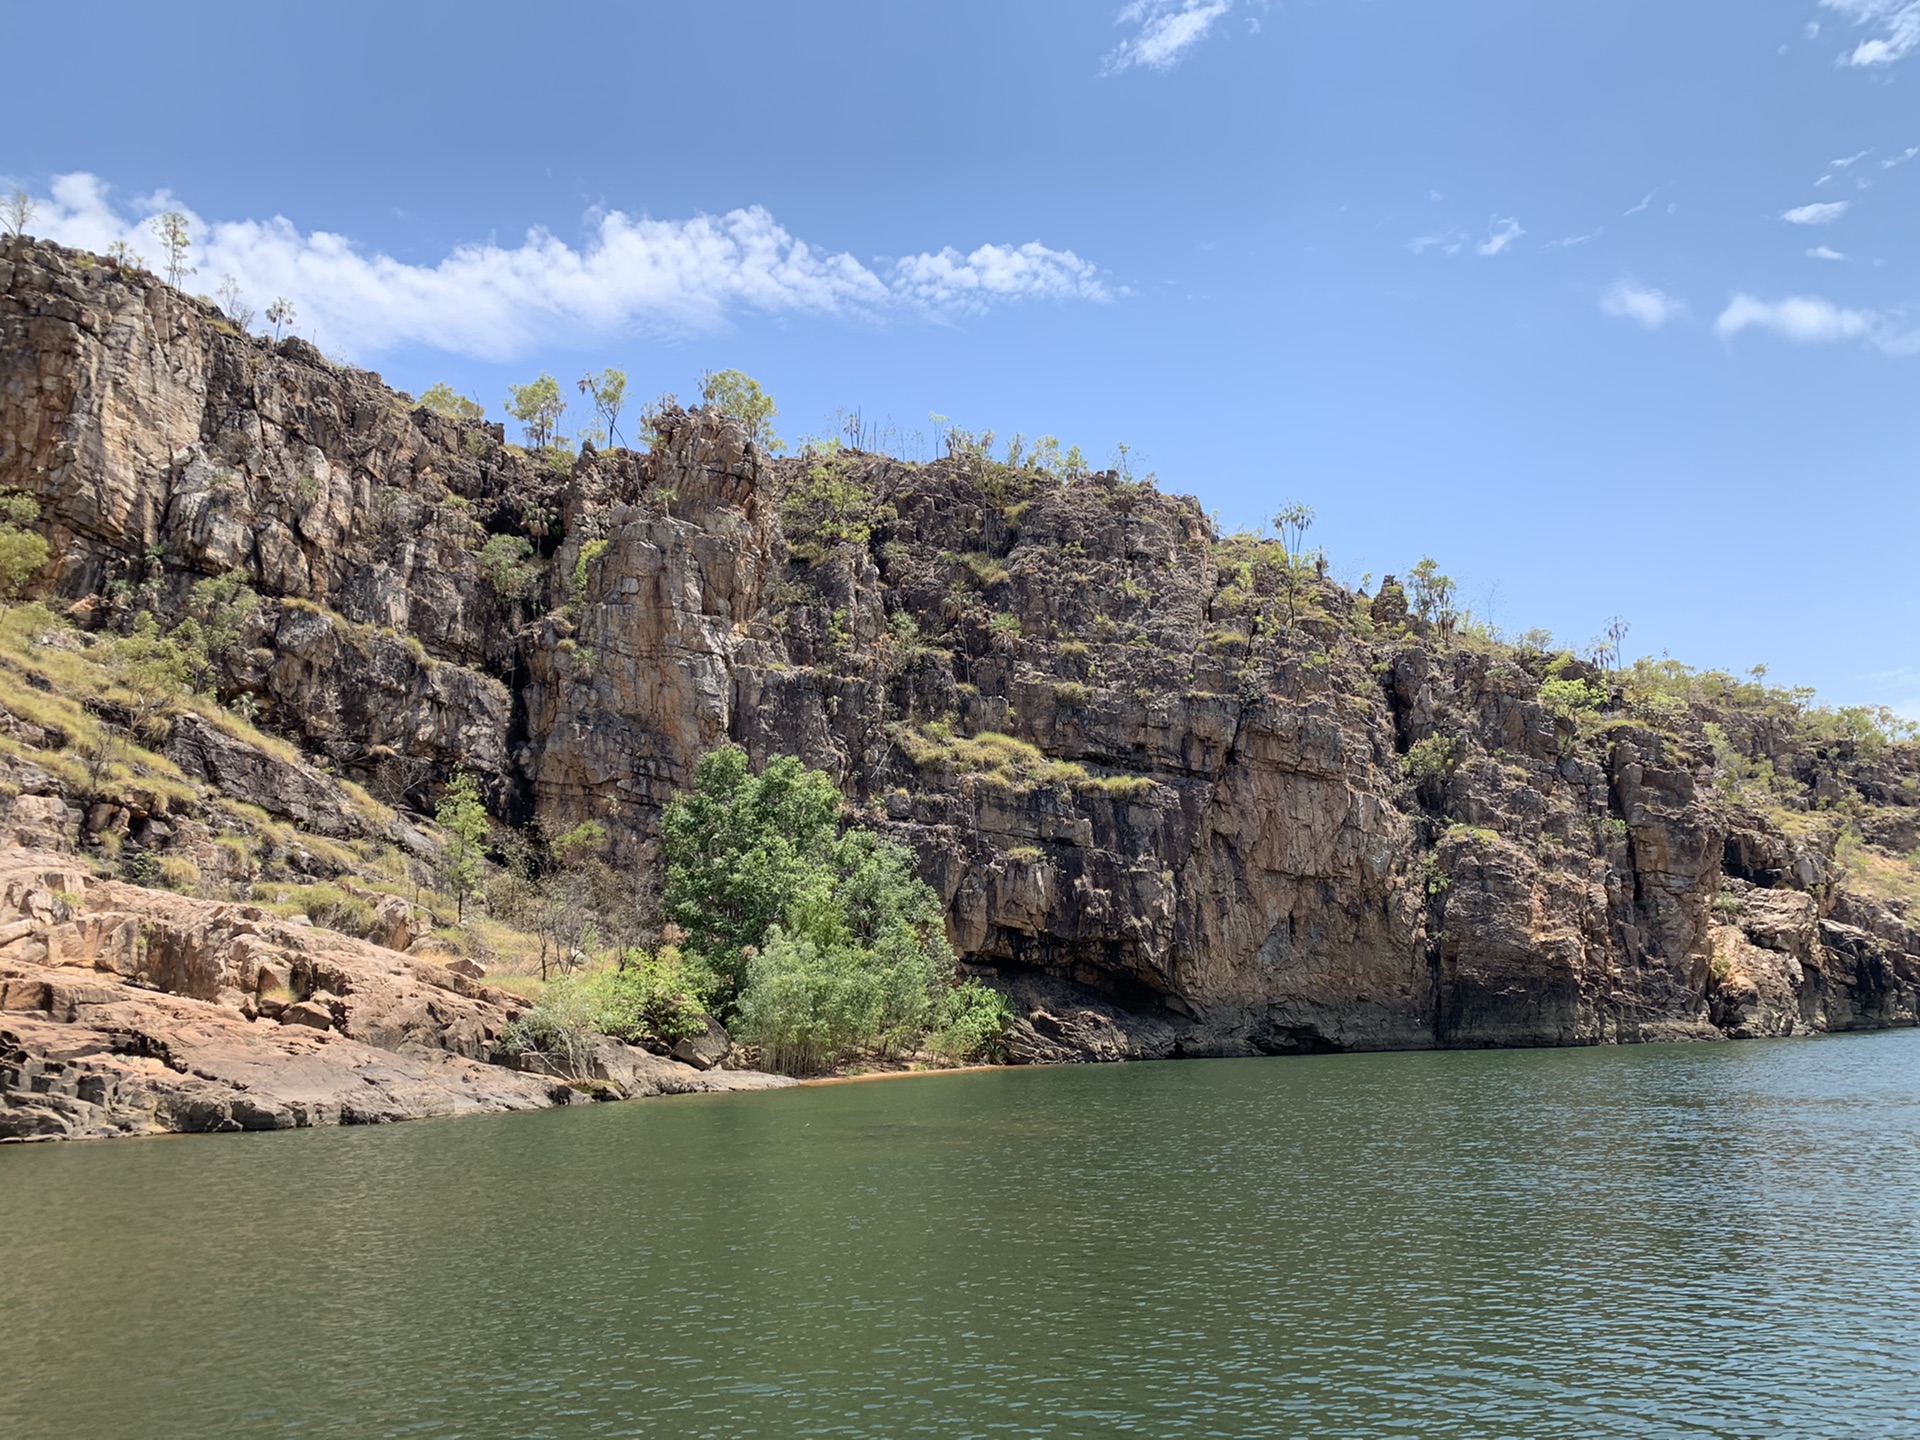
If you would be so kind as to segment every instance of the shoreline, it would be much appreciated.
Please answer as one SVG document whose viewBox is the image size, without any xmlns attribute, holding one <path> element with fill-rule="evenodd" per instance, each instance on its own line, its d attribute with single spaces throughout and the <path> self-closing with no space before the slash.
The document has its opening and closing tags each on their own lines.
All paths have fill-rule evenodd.
<svg viewBox="0 0 1920 1440">
<path fill-rule="evenodd" d="M 1012 1064 L 987 1063 L 948 1067 L 873 1071 L 859 1074 L 833 1075 L 796 1079 L 799 1087 L 826 1086 L 876 1081 L 1031 1068 Z"/>
</svg>

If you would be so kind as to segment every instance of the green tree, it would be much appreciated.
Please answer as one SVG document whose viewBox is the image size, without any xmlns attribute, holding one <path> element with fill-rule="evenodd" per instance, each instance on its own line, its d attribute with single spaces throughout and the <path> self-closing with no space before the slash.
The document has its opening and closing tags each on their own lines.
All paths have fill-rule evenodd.
<svg viewBox="0 0 1920 1440">
<path fill-rule="evenodd" d="M 1458 618 L 1456 603 L 1457 586 L 1454 580 L 1438 571 L 1437 562 L 1430 557 L 1424 557 L 1409 573 L 1414 607 L 1421 619 L 1438 627 L 1443 634 L 1451 632 Z"/>
<path fill-rule="evenodd" d="M 274 337 L 276 344 L 280 340 L 283 329 L 290 330 L 296 317 L 296 309 L 293 303 L 285 297 L 277 297 L 265 310 L 265 319 L 274 326 Z"/>
<path fill-rule="evenodd" d="M 746 949 L 759 946 L 801 891 L 817 882 L 833 841 L 840 796 L 830 777 L 790 757 L 776 757 L 756 777 L 743 750 L 730 746 L 705 755 L 696 767 L 692 788 L 669 805 L 662 818 L 663 915 L 686 930 L 688 949 L 702 958 L 722 984 L 722 1003 L 733 999 L 745 977 Z"/>
<path fill-rule="evenodd" d="M 177 288 L 185 277 L 197 273 L 197 268 L 186 262 L 192 245 L 189 224 L 185 215 L 177 211 L 167 211 L 149 218 L 148 227 L 160 241 L 166 254 L 166 270 L 168 284 Z"/>
<path fill-rule="evenodd" d="M 771 429 L 770 421 L 779 414 L 773 399 L 765 393 L 758 381 L 735 369 L 703 372 L 700 380 L 702 404 L 738 421 L 746 428 L 749 438 L 769 454 L 777 454 L 786 448 L 784 443 Z"/>
<path fill-rule="evenodd" d="M 46 566 L 50 557 L 50 548 L 45 539 L 29 528 L 39 520 L 41 512 L 38 503 L 30 496 L 15 492 L 0 495 L 0 605 L 19 597 L 36 574 Z"/>
<path fill-rule="evenodd" d="M 627 401 L 628 377 L 626 371 L 616 368 L 606 368 L 599 376 L 587 375 L 578 382 L 579 392 L 588 395 L 610 442 L 618 444 L 617 420 Z"/>
<path fill-rule="evenodd" d="M 448 383 L 441 381 L 428 388 L 417 401 L 420 406 L 449 419 L 463 421 L 478 421 L 484 419 L 486 408 L 475 399 L 456 393 Z"/>
<path fill-rule="evenodd" d="M 549 373 L 545 373 L 527 385 L 509 387 L 509 396 L 506 407 L 508 414 L 522 425 L 527 443 L 533 450 L 546 449 L 556 441 L 558 421 L 568 406 L 561 396 L 558 381 Z"/>
<path fill-rule="evenodd" d="M 691 791 L 672 802 L 662 819 L 663 913 L 686 930 L 688 958 L 710 975 L 707 999 L 776 1068 L 804 1072 L 830 1066 L 854 1050 L 893 1054 L 912 1050 L 933 1034 L 935 1047 L 957 1056 L 980 1053 L 996 1042 L 1007 1020 L 1003 1001 L 978 987 L 956 986 L 956 961 L 946 939 L 940 899 L 917 875 L 913 853 L 862 828 L 838 829 L 840 797 L 829 775 L 778 756 L 755 776 L 743 751 L 730 746 L 702 758 Z"/>
<path fill-rule="evenodd" d="M 456 898 L 456 923 L 464 923 L 464 902 L 480 885 L 485 875 L 484 844 L 489 830 L 487 815 L 473 776 L 460 768 L 449 783 L 436 810 L 436 822 L 445 834 L 439 866 L 441 882 Z"/>
</svg>

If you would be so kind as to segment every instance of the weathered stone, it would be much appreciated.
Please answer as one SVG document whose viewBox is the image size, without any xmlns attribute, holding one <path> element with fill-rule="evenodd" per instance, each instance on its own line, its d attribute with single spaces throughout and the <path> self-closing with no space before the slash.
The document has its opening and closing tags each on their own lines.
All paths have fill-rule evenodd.
<svg viewBox="0 0 1920 1440">
<path fill-rule="evenodd" d="M 645 865 L 659 811 L 715 743 L 796 755 L 831 772 L 854 807 L 918 854 L 957 948 L 1025 1007 L 1013 1044 L 1027 1058 L 1630 1041 L 1908 1023 L 1920 1007 L 1920 939 L 1892 909 L 1852 904 L 1834 855 L 1838 827 L 1788 826 L 1719 795 L 1704 714 L 1643 724 L 1590 664 L 1551 662 L 1608 702 L 1597 732 L 1541 703 L 1547 658 L 1472 643 L 1414 617 L 1391 576 L 1369 601 L 1215 536 L 1198 503 L 1105 475 L 1050 478 L 957 456 L 921 467 L 851 451 L 833 458 L 836 481 L 864 499 L 864 542 L 810 532 L 793 502 L 814 460 L 772 461 L 721 415 L 667 411 L 651 454 L 594 450 L 563 475 L 503 448 L 498 429 L 439 418 L 309 348 L 233 335 L 209 309 L 151 280 L 35 241 L 0 245 L 0 486 L 34 494 L 56 555 L 45 581 L 91 624 L 119 623 L 109 587 L 164 553 L 158 607 L 179 614 L 196 579 L 238 570 L 264 597 L 223 682 L 260 700 L 265 720 L 348 774 L 421 802 L 456 763 L 478 773 L 503 819 L 605 824 L 621 859 Z M 1820 803 L 1858 796 L 1884 844 L 1920 833 L 1920 768 L 1909 746 L 1881 756 L 1796 745 L 1763 714 L 1726 713 L 1721 728 Z M 477 557 L 490 534 L 526 535 L 542 565 L 531 597 L 496 594 Z M 279 781 L 238 758 L 196 754 L 194 773 L 260 793 Z M 85 817 L 93 831 L 136 834 L 158 814 L 102 805 Z M 318 771 L 290 778 L 278 804 L 323 811 Z M 79 820 L 13 804 L 39 836 Z M 1737 886 L 1751 910 L 1730 928 L 1712 906 Z M 1420 745 L 1446 760 L 1412 780 L 1408 757 Z M 994 734 L 1008 763 L 964 748 Z"/>
<path fill-rule="evenodd" d="M 358 1123 L 547 1106 L 576 1098 L 566 1085 L 487 1063 L 502 1029 L 523 1002 L 438 966 L 323 930 L 295 930 L 253 907 L 204 901 L 92 878 L 67 856 L 0 849 L 0 1141 Z M 669 1094 L 791 1083 L 776 1077 L 713 1072 L 616 1046 L 608 1069 L 627 1094 Z M 290 1002 L 264 992 L 281 988 L 300 996 Z"/>
</svg>

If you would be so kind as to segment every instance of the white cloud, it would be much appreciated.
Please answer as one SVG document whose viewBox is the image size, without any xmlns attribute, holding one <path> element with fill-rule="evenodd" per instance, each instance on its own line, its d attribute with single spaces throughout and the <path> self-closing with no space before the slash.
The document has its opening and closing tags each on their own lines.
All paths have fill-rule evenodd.
<svg viewBox="0 0 1920 1440">
<path fill-rule="evenodd" d="M 1850 207 L 1850 201 L 1807 204 L 1784 212 L 1780 218 L 1790 223 L 1798 225 L 1820 225 L 1831 224 L 1842 216 Z"/>
<path fill-rule="evenodd" d="M 1604 228 L 1600 228 L 1586 234 L 1563 237 L 1547 242 L 1542 248 L 1546 250 L 1578 248 L 1603 234 Z"/>
<path fill-rule="evenodd" d="M 1840 64 L 1856 67 L 1870 67 L 1895 63 L 1920 46 L 1920 0 L 1820 0 L 1821 6 L 1851 18 L 1856 26 L 1871 26 L 1879 32 L 1875 37 L 1861 42 L 1851 51 L 1840 57 Z"/>
<path fill-rule="evenodd" d="M 1670 321 L 1685 315 L 1687 307 L 1684 302 L 1657 289 L 1642 285 L 1630 278 L 1623 277 L 1601 294 L 1599 302 L 1602 312 L 1612 317 L 1632 320 L 1648 330 L 1658 330 Z"/>
<path fill-rule="evenodd" d="M 1871 154 L 1871 149 L 1867 149 L 1845 158 L 1836 159 L 1829 162 L 1832 168 L 1836 170 L 1845 170 Z"/>
<path fill-rule="evenodd" d="M 1880 161 L 1882 170 L 1895 168 L 1911 160 L 1920 155 L 1920 146 L 1911 146 L 1898 155 Z"/>
<path fill-rule="evenodd" d="M 1497 256 L 1507 250 L 1515 240 L 1526 234 L 1515 217 L 1503 217 L 1494 216 L 1489 219 L 1487 239 L 1476 247 L 1476 253 L 1483 257 Z"/>
<path fill-rule="evenodd" d="M 1656 192 L 1649 192 L 1640 202 L 1623 213 L 1628 217 L 1643 212 L 1649 208 Z"/>
<path fill-rule="evenodd" d="M 1805 251 L 1808 257 L 1829 261 L 1843 261 L 1847 259 L 1846 255 L 1827 246 L 1822 245 Z"/>
<path fill-rule="evenodd" d="M 1797 343 L 1817 344 L 1849 340 L 1879 338 L 1884 349 L 1898 343 L 1885 336 L 1886 319 L 1872 311 L 1844 308 L 1818 297 L 1791 297 L 1777 301 L 1763 301 L 1743 293 L 1736 293 L 1715 323 L 1715 331 L 1726 340 L 1749 329 L 1760 328 Z"/>
<path fill-rule="evenodd" d="M 1408 248 L 1414 255 L 1420 255 L 1431 249 L 1438 249 L 1446 255 L 1458 254 L 1464 245 L 1465 237 L 1457 228 L 1436 232 L 1408 240 Z"/>
<path fill-rule="evenodd" d="M 278 295 L 294 301 L 302 331 L 343 355 L 362 356 L 413 343 L 488 359 L 504 359 L 539 345 L 623 332 L 683 335 L 723 331 L 742 310 L 838 317 L 951 316 L 1027 300 L 1110 300 L 1113 296 L 1097 268 L 1072 253 L 1039 245 L 985 245 L 965 254 L 950 248 L 869 266 L 848 254 L 820 251 L 789 233 L 761 206 L 667 222 L 610 210 L 589 214 L 590 237 L 577 248 L 543 231 L 533 231 L 515 248 L 489 243 L 461 245 L 436 265 L 410 264 L 356 247 L 348 237 L 320 231 L 302 233 L 284 216 L 265 221 L 206 222 L 164 192 L 137 203 L 140 215 L 122 214 L 96 176 L 80 173 L 56 177 L 33 230 L 43 237 L 100 253 L 122 239 L 153 262 L 159 251 L 142 218 L 167 207 L 188 213 L 198 271 L 187 288 L 211 292 L 228 272 L 257 309 Z"/>
<path fill-rule="evenodd" d="M 1175 64 L 1190 48 L 1204 39 L 1216 22 L 1232 8 L 1235 0 L 1132 0 L 1117 14 L 1115 24 L 1137 26 L 1137 30 L 1104 58 L 1105 72 L 1114 73 L 1136 66 L 1164 70 Z"/>
</svg>

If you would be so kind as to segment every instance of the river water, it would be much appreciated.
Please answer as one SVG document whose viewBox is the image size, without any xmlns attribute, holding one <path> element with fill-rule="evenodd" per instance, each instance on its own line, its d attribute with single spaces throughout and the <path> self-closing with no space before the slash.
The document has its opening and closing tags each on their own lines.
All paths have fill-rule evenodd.
<svg viewBox="0 0 1920 1440">
<path fill-rule="evenodd" d="M 999 1071 L 364 1129 L 0 1149 L 0 1434 L 10 1440 L 249 1437 L 947 1437 L 1883 1437 L 1920 1434 L 1920 1032 L 1686 1047 L 1351 1056 Z"/>
</svg>

